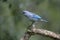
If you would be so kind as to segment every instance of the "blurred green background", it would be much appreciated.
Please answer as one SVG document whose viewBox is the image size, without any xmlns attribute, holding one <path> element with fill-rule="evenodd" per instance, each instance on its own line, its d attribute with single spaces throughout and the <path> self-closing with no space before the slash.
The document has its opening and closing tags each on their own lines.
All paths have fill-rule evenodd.
<svg viewBox="0 0 60 40">
<path fill-rule="evenodd" d="M 24 15 L 23 17 L 22 11 L 24 10 L 28 10 L 37 14 L 41 16 L 42 16 L 43 19 L 46 19 L 50 22 L 46 23 L 39 23 L 38 28 L 46 29 L 57 33 L 60 33 L 60 0 L 0 0 L 0 40 L 20 40 L 21 36 L 22 38 L 24 34 L 26 30 L 26 29 L 31 23 L 30 19 L 29 21 Z M 35 35 L 31 37 L 30 40 L 54 40 L 54 39 L 40 35 Z"/>
</svg>

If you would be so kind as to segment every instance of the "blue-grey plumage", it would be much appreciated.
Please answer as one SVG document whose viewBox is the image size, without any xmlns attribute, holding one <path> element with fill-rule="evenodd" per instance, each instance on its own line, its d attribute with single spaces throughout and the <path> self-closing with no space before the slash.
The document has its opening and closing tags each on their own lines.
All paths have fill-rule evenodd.
<svg viewBox="0 0 60 40">
<path fill-rule="evenodd" d="M 28 19 L 34 21 L 38 21 L 41 20 L 39 21 L 49 22 L 47 21 L 42 19 L 41 16 L 38 15 L 29 11 L 25 10 L 24 12 L 23 10 L 23 14 L 27 17 L 30 18 Z"/>
</svg>

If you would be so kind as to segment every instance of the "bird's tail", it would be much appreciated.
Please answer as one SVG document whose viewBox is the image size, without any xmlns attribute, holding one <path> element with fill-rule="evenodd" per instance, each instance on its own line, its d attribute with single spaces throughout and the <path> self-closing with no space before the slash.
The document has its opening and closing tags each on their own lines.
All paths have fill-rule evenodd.
<svg viewBox="0 0 60 40">
<path fill-rule="evenodd" d="M 49 22 L 47 20 L 41 19 L 42 22 Z"/>
</svg>

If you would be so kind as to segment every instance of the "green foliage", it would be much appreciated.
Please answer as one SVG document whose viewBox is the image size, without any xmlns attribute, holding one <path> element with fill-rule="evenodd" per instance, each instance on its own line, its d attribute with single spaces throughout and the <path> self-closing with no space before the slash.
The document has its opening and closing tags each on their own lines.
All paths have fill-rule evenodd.
<svg viewBox="0 0 60 40">
<path fill-rule="evenodd" d="M 46 29 L 57 33 L 60 33 L 60 0 L 0 0 L 0 30 L 1 28 L 0 33 L 0 40 L 20 40 L 20 38 L 24 35 L 24 31 L 25 32 L 27 27 L 31 24 L 31 21 L 29 20 L 24 16 L 23 17 L 22 11 L 24 10 L 28 10 L 34 12 L 43 17 L 43 19 L 46 19 L 50 22 L 46 23 L 41 23 L 41 22 L 37 25 L 39 29 L 40 28 Z M 33 36 L 29 39 L 34 40 L 53 40 L 53 39 L 48 37 L 37 35 Z"/>
</svg>

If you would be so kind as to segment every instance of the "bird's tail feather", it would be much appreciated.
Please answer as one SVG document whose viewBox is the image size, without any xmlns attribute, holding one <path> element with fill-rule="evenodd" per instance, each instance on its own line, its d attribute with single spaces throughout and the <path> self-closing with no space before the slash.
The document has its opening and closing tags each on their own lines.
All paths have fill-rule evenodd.
<svg viewBox="0 0 60 40">
<path fill-rule="evenodd" d="M 45 22 L 49 22 L 47 20 L 41 19 L 41 21 Z"/>
</svg>

